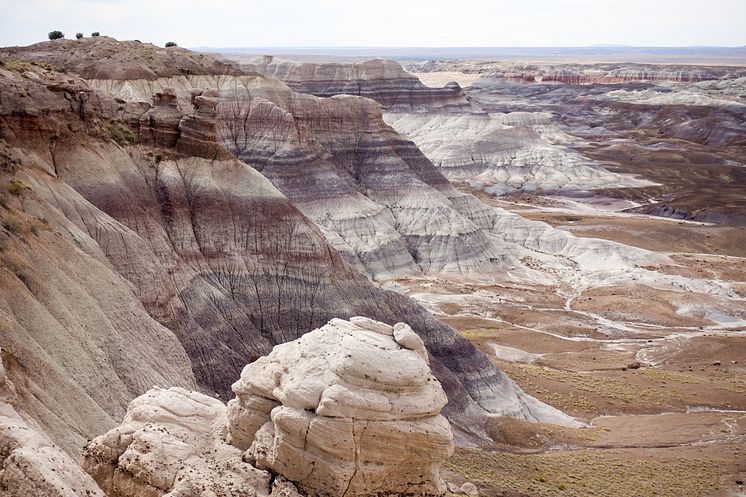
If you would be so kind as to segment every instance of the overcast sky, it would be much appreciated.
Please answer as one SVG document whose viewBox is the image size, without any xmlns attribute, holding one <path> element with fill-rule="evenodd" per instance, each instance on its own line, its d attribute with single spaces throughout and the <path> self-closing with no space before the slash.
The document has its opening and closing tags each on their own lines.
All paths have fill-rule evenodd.
<svg viewBox="0 0 746 497">
<path fill-rule="evenodd" d="M 701 45 L 746 46 L 746 0 L 370 0 L 365 2 L 324 0 L 0 0 L 0 45 L 24 45 L 44 40 L 49 30 L 60 29 L 71 39 L 78 30 L 86 34 L 95 31 L 121 39 L 138 39 L 159 44 L 172 40 L 185 47 L 318 47 L 343 46 L 347 47 L 584 46 L 595 44 L 620 44 L 644 46 L 678 46 Z"/>
</svg>

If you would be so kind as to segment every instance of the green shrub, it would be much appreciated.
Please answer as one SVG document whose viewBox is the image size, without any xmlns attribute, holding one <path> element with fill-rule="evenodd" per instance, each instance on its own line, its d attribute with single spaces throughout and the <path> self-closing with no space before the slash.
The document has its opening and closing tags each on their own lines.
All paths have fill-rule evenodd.
<svg viewBox="0 0 746 497">
<path fill-rule="evenodd" d="M 123 128 L 113 123 L 107 123 L 107 129 L 111 139 L 121 146 L 128 144 L 137 143 L 137 136 L 131 131 L 129 129 Z"/>
<path fill-rule="evenodd" d="M 1 66 L 11 71 L 21 74 L 26 71 L 32 70 L 34 64 L 28 62 L 16 60 L 10 60 L 8 61 L 0 61 L 0 66 Z"/>
<path fill-rule="evenodd" d="M 175 47 L 178 45 L 175 42 L 171 41 L 170 41 L 165 44 L 165 47 Z"/>
<path fill-rule="evenodd" d="M 76 32 L 75 38 L 79 40 L 83 38 L 84 37 L 83 33 L 79 32 L 77 34 Z"/>
<path fill-rule="evenodd" d="M 6 188 L 8 192 L 12 195 L 17 196 L 21 194 L 25 190 L 30 190 L 31 188 L 19 180 L 18 179 L 11 180 Z"/>
<path fill-rule="evenodd" d="M 64 35 L 63 31 L 55 30 L 50 32 L 49 31 L 48 36 L 49 40 L 63 39 L 65 35 Z"/>
<path fill-rule="evenodd" d="M 91 33 L 91 37 L 96 37 L 100 36 L 100 33 L 96 31 Z"/>
</svg>

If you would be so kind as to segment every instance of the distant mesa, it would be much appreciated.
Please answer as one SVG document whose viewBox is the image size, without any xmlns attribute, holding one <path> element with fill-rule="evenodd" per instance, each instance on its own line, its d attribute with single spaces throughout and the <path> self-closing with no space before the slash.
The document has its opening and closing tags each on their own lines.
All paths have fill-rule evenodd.
<svg viewBox="0 0 746 497">
<path fill-rule="evenodd" d="M 470 108 L 470 103 L 460 86 L 451 84 L 441 88 L 431 88 L 425 85 L 415 76 L 405 71 L 399 63 L 393 60 L 375 59 L 353 63 L 314 63 L 279 60 L 271 56 L 265 56 L 256 62 L 242 65 L 246 70 L 258 72 L 281 80 L 297 91 L 323 97 L 329 97 L 341 94 L 363 96 L 375 100 L 386 110 L 432 110 L 451 111 Z"/>
</svg>

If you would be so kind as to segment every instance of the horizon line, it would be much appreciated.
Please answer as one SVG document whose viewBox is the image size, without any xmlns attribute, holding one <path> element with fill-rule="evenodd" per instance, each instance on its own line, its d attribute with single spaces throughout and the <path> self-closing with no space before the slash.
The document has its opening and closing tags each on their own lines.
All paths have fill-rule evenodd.
<svg viewBox="0 0 746 497">
<path fill-rule="evenodd" d="M 399 46 L 326 46 L 322 45 L 316 46 L 274 45 L 239 46 L 215 46 L 205 45 L 183 48 L 189 48 L 196 49 L 201 48 L 224 49 L 301 49 L 305 50 L 316 49 L 545 49 L 549 48 L 554 49 L 628 49 L 632 48 L 647 49 L 705 49 L 709 48 L 730 49 L 746 49 L 746 44 L 742 45 L 624 45 L 607 45 L 599 44 L 597 45 L 579 45 L 573 46 L 569 45 L 563 46 L 557 45 L 535 46 L 510 45 L 500 46 Z"/>
</svg>

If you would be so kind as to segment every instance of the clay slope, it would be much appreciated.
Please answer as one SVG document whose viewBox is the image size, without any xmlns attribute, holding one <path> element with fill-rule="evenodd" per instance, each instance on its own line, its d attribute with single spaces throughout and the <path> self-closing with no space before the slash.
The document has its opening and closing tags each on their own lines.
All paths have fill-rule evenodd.
<svg viewBox="0 0 746 497">
<path fill-rule="evenodd" d="M 121 103 L 94 91 L 81 80 L 27 65 L 22 74 L 0 69 L 3 96 L 0 119 L 5 158 L 3 174 L 3 323 L 2 346 L 9 374 L 18 387 L 20 409 L 33 417 L 73 454 L 84 439 L 110 426 L 122 413 L 127 401 L 153 385 L 195 387 L 225 396 L 244 364 L 279 343 L 292 340 L 334 317 L 365 315 L 386 322 L 406 321 L 423 337 L 432 358 L 432 368 L 449 395 L 446 414 L 462 427 L 489 413 L 509 414 L 528 419 L 567 419 L 523 393 L 476 349 L 406 297 L 376 289 L 326 242 L 322 232 L 257 171 L 198 139 L 208 137 L 210 116 L 214 132 L 214 102 L 209 95 L 196 95 L 193 102 L 200 107 L 178 117 L 167 92 L 157 97 L 156 106 Z"/>
<path fill-rule="evenodd" d="M 282 80 L 296 91 L 326 97 L 342 94 L 361 96 L 373 99 L 386 109 L 431 111 L 437 109 L 445 111 L 462 110 L 469 108 L 470 104 L 463 91 L 457 83 L 451 83 L 441 88 L 432 88 L 425 85 L 415 76 L 405 71 L 398 62 L 381 59 L 375 59 L 353 63 L 306 63 L 275 59 L 266 56 L 263 60 L 242 66 L 247 69 Z"/>
<path fill-rule="evenodd" d="M 145 102 L 151 92 L 173 87 L 181 102 L 188 102 L 192 91 L 207 88 L 218 88 L 222 101 L 218 106 L 218 130 L 223 143 L 231 152 L 260 171 L 300 209 L 320 226 L 328 241 L 354 265 L 374 277 L 383 275 L 446 271 L 460 273 L 487 270 L 499 258 L 480 229 L 481 208 L 473 197 L 459 193 L 419 150 L 384 123 L 380 109 L 373 100 L 349 96 L 322 98 L 295 92 L 279 81 L 265 77 L 248 75 L 239 77 L 180 77 L 146 81 L 90 80 L 93 86 L 133 102 Z"/>
</svg>

